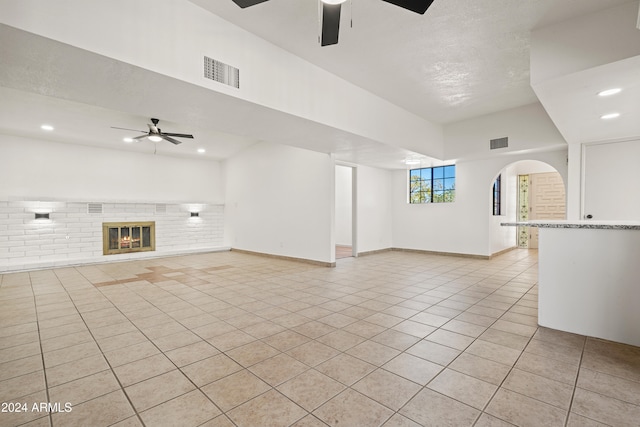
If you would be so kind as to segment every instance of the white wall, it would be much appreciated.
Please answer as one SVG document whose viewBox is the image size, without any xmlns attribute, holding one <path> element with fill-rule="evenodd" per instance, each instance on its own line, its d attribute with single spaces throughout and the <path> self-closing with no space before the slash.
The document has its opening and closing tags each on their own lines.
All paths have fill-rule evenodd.
<svg viewBox="0 0 640 427">
<path fill-rule="evenodd" d="M 485 158 L 523 150 L 538 149 L 550 149 L 567 144 L 543 108 L 539 103 L 532 104 L 450 124 L 444 127 L 445 143 L 445 159 L 462 159 Z M 490 151 L 490 140 L 503 137 L 509 137 L 509 147 Z"/>
<path fill-rule="evenodd" d="M 517 227 L 502 227 L 499 223 L 508 222 L 512 222 L 517 220 L 518 176 L 538 173 L 557 172 L 555 168 L 550 164 L 535 160 L 523 160 L 510 164 L 499 172 L 502 174 L 503 198 L 502 215 L 498 216 L 491 215 L 489 228 L 490 244 L 490 253 L 494 254 L 517 245 Z"/>
<path fill-rule="evenodd" d="M 334 179 L 334 162 L 329 155 L 287 146 L 263 142 L 250 147 L 225 161 L 226 177 L 226 211 L 225 224 L 227 244 L 233 248 L 269 254 L 326 262 L 335 262 L 333 231 Z"/>
<path fill-rule="evenodd" d="M 518 166 L 521 162 L 510 165 L 500 171 L 502 188 L 501 201 L 501 215 L 490 215 L 489 222 L 490 250 L 490 254 L 495 254 L 506 249 L 516 246 L 516 238 L 517 232 L 516 227 L 505 227 L 500 225 L 501 223 L 516 220 L 517 208 L 518 184 Z"/>
<path fill-rule="evenodd" d="M 454 203 L 440 203 L 420 205 L 412 205 L 407 202 L 407 171 L 393 172 L 392 183 L 393 247 L 487 256 L 512 246 L 512 236 L 515 230 L 507 230 L 499 226 L 500 219 L 492 218 L 492 185 L 499 172 L 509 165 L 522 160 L 541 160 L 559 171 L 567 183 L 567 145 L 540 104 L 538 103 L 450 124 L 445 127 L 445 153 L 447 159 L 456 159 L 456 199 Z M 517 170 L 507 170 L 508 204 L 513 204 L 515 177 Z M 509 148 L 489 150 L 489 139 L 505 137 L 509 137 Z"/>
<path fill-rule="evenodd" d="M 489 159 L 461 161 L 456 163 L 456 199 L 454 203 L 440 203 L 416 205 L 409 204 L 407 200 L 407 171 L 397 171 L 392 173 L 392 183 L 393 247 L 484 256 L 488 256 L 508 245 L 507 237 L 501 236 L 492 236 L 492 232 L 497 233 L 511 233 L 507 230 L 496 231 L 492 224 L 491 193 L 493 182 L 500 171 L 510 164 L 522 160 L 536 159 L 549 164 L 558 170 L 566 181 L 566 147 L 553 150 L 493 157 Z"/>
<path fill-rule="evenodd" d="M 108 261 L 220 249 L 223 243 L 224 196 L 220 162 L 212 161 L 189 160 L 112 150 L 4 135 L 0 135 L 0 271 Z M 156 221 L 156 252 L 102 256 L 102 223 L 116 221 L 144 221 Z M 88 214 L 87 202 L 103 203 L 103 214 Z M 43 210 L 50 212 L 51 220 L 34 220 L 34 212 Z M 166 213 L 156 213 L 156 203 L 166 204 Z M 199 219 L 191 219 L 188 214 L 191 209 L 200 211 Z"/>
<path fill-rule="evenodd" d="M 224 200 L 221 166 L 218 161 L 191 160 L 154 155 L 112 150 L 40 140 L 0 134 L 0 200 L 56 200 L 154 202 L 165 202 L 182 203 L 195 202 L 221 204 Z"/>
<path fill-rule="evenodd" d="M 636 0 L 611 8 L 578 17 L 534 30 L 532 34 L 531 57 L 531 81 L 534 86 L 542 81 L 556 78 L 635 56 L 640 55 L 640 31 L 636 28 L 640 3 Z"/>
<path fill-rule="evenodd" d="M 346 166 L 336 165 L 335 170 L 335 241 L 336 245 L 341 245 L 352 246 L 352 219 L 353 215 L 352 190 L 352 168 Z"/>
<path fill-rule="evenodd" d="M 557 172 L 555 168 L 549 164 L 534 160 L 527 160 L 523 161 L 520 161 L 514 164 L 516 169 L 515 171 L 516 175 L 523 175 L 545 173 Z M 566 188 L 566 177 L 563 177 L 565 184 Z"/>
<path fill-rule="evenodd" d="M 358 165 L 357 171 L 357 249 L 359 253 L 391 248 L 393 244 L 392 237 L 392 207 L 394 203 L 392 187 L 392 181 L 393 171 Z"/>
</svg>

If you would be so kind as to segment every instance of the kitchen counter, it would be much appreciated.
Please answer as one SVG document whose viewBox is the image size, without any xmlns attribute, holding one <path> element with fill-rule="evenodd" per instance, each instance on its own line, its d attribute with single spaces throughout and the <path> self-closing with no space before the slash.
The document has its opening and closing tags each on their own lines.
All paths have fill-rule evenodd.
<svg viewBox="0 0 640 427">
<path fill-rule="evenodd" d="M 500 224 L 504 226 L 525 226 L 543 228 L 555 228 L 578 229 L 605 229 L 628 230 L 640 230 L 640 221 L 594 221 L 590 220 L 580 221 L 562 221 L 560 220 L 556 221 L 549 220 L 545 221 L 508 222 Z"/>
<path fill-rule="evenodd" d="M 633 345 L 640 346 L 640 222 L 630 221 L 529 221 L 504 223 L 503 226 L 526 226 L 539 228 L 539 278 L 538 321 L 541 326 Z"/>
</svg>

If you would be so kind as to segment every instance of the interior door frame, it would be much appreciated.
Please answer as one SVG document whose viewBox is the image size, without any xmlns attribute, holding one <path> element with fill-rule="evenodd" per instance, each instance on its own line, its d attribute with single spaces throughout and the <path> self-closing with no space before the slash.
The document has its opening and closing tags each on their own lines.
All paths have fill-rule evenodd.
<svg viewBox="0 0 640 427">
<path fill-rule="evenodd" d="M 335 167 L 339 166 L 351 168 L 351 237 L 352 257 L 358 257 L 358 230 L 357 211 L 358 213 L 357 204 L 357 165 L 351 163 L 339 161 L 335 161 L 334 170 L 335 175 Z"/>
</svg>

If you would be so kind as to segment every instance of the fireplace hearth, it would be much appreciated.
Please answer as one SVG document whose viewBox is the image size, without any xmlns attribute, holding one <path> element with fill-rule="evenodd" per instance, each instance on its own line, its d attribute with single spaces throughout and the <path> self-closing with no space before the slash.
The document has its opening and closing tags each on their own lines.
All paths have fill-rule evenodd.
<svg viewBox="0 0 640 427">
<path fill-rule="evenodd" d="M 112 223 L 103 223 L 103 254 L 106 255 L 137 252 L 150 251 L 155 251 L 155 222 L 116 222 Z"/>
</svg>

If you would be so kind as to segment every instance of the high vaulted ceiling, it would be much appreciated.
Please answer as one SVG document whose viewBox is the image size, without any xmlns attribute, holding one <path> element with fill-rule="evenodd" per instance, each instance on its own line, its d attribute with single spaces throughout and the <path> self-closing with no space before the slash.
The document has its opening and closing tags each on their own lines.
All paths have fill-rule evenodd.
<svg viewBox="0 0 640 427">
<path fill-rule="evenodd" d="M 321 47 L 318 42 L 318 0 L 271 0 L 243 10 L 229 0 L 188 0 L 201 8 L 203 14 L 212 13 L 317 66 L 434 123 L 447 124 L 532 103 L 538 100 L 530 84 L 530 54 L 532 30 L 633 1 L 629 0 L 436 0 L 425 15 L 417 15 L 379 0 L 348 0 L 343 7 L 340 40 L 337 45 Z M 246 108 L 248 114 L 255 114 L 254 120 L 231 124 L 223 131 L 211 126 L 212 109 L 224 119 L 226 102 L 233 103 L 232 97 L 218 96 L 215 101 L 201 99 L 208 112 L 189 101 L 202 96 L 193 87 L 135 67 L 126 67 L 93 54 L 5 26 L 1 37 L 26 40 L 12 44 L 3 39 L 3 59 L 0 63 L 0 132 L 133 151 L 152 152 L 153 144 L 122 144 L 122 131 L 110 130 L 109 125 L 144 130 L 151 115 L 160 116 L 163 131 L 201 134 L 196 143 L 207 150 L 206 158 L 225 159 L 252 143 L 278 135 L 283 142 L 315 150 L 334 153 L 337 159 L 388 168 L 406 167 L 401 160 L 421 154 L 385 145 L 308 121 L 298 121 L 287 127 L 269 125 L 269 111 Z M 12 64 L 11 49 L 23 49 L 16 62 L 27 60 L 40 61 L 29 51 L 34 49 L 52 63 L 58 53 L 64 54 L 68 65 L 56 68 L 65 78 L 45 78 L 34 73 L 24 76 L 15 74 L 26 64 Z M 591 94 L 590 82 L 603 81 L 602 75 L 584 80 L 554 97 L 556 113 L 562 117 L 573 99 L 584 99 L 584 87 Z M 158 152 L 168 155 L 197 156 L 194 144 L 168 145 L 158 145 Z M 95 60 L 103 65 L 94 69 L 104 81 L 113 81 L 113 88 L 92 86 L 83 63 Z M 55 118 L 57 128 L 67 132 L 45 137 L 36 127 L 48 116 Z M 637 69 L 637 60 L 624 70 L 617 70 L 630 82 Z M 599 139 L 612 135 L 593 130 Z M 308 141 L 300 141 L 300 135 L 308 135 Z M 583 118 L 575 116 L 571 125 Z"/>
<path fill-rule="evenodd" d="M 348 0 L 343 4 L 339 44 L 320 48 L 318 41 L 318 0 L 271 0 L 242 10 L 230 0 L 189 0 L 217 15 L 312 63 L 433 122 L 448 123 L 536 102 L 537 98 L 530 86 L 529 57 L 531 30 L 624 3 L 629 0 L 436 0 L 423 16 L 379 0 Z"/>
</svg>

